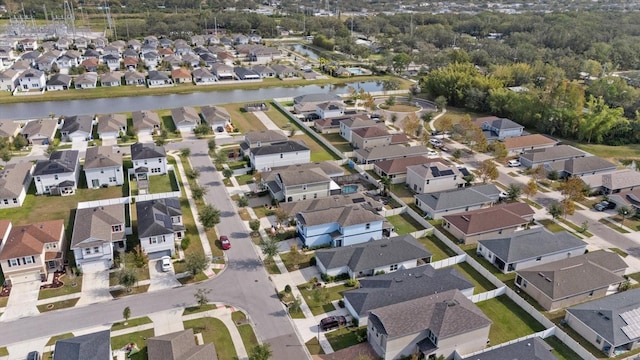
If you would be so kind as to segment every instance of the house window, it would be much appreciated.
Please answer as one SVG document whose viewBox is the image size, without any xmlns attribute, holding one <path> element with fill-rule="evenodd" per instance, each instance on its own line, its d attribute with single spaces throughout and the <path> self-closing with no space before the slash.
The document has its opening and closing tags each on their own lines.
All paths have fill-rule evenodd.
<svg viewBox="0 0 640 360">
<path fill-rule="evenodd" d="M 99 253 L 100 251 L 100 247 L 93 247 L 93 253 Z"/>
<path fill-rule="evenodd" d="M 307 185 L 302 185 L 302 190 L 307 190 Z"/>
<path fill-rule="evenodd" d="M 122 225 L 120 224 L 116 225 L 113 225 L 112 228 L 112 232 L 121 232 L 122 230 Z"/>
<path fill-rule="evenodd" d="M 427 186 L 430 182 L 430 180 L 427 179 L 426 182 Z"/>
<path fill-rule="evenodd" d="M 600 344 L 602 341 L 602 340 L 601 336 L 598 335 L 596 339 L 596 343 Z"/>
<path fill-rule="evenodd" d="M 389 270 L 392 271 L 396 271 L 398 268 L 398 264 L 392 264 L 391 266 L 390 264 Z"/>
<path fill-rule="evenodd" d="M 116 178 L 114 177 L 110 177 L 109 180 L 111 182 L 116 182 Z"/>
<path fill-rule="evenodd" d="M 302 200 L 306 200 L 307 196 L 306 198 L 306 194 L 303 194 L 302 199 Z"/>
<path fill-rule="evenodd" d="M 91 254 L 91 248 L 85 248 L 85 254 Z"/>
<path fill-rule="evenodd" d="M 158 242 L 158 238 L 156 237 L 150 237 L 149 239 L 149 243 L 152 244 L 157 244 Z"/>
<path fill-rule="evenodd" d="M 589 295 L 590 297 L 594 295 L 594 291 L 592 291 L 594 290 L 590 291 Z"/>
<path fill-rule="evenodd" d="M 162 163 L 162 158 L 159 158 L 158 161 L 158 163 Z"/>
<path fill-rule="evenodd" d="M 147 165 L 147 160 L 144 160 L 144 165 Z"/>
<path fill-rule="evenodd" d="M 370 223 L 367 223 L 365 226 L 365 227 L 368 231 L 370 228 Z"/>
<path fill-rule="evenodd" d="M 100 173 L 103 174 L 104 174 L 104 170 L 101 170 Z"/>
<path fill-rule="evenodd" d="M 28 256 L 30 257 L 23 257 L 23 260 L 24 264 L 31 264 L 35 263 L 35 258 L 32 256 Z"/>
<path fill-rule="evenodd" d="M 58 175 L 54 175 L 54 180 L 58 180 Z"/>
<path fill-rule="evenodd" d="M 280 154 L 280 159 L 283 159 L 283 154 Z"/>
<path fill-rule="evenodd" d="M 40 177 L 36 177 L 36 181 L 40 182 L 40 180 L 41 182 Z"/>
<path fill-rule="evenodd" d="M 537 257 L 536 260 L 537 261 L 541 261 L 542 258 L 541 257 Z"/>
<path fill-rule="evenodd" d="M 17 198 L 13 198 L 13 203 L 15 204 L 19 203 L 18 202 Z"/>
<path fill-rule="evenodd" d="M 3 201 L 5 205 L 8 205 L 9 201 L 8 203 L 8 199 L 4 199 Z"/>
<path fill-rule="evenodd" d="M 313 197 L 314 199 L 318 197 L 316 192 L 315 194 L 314 192 Z"/>
<path fill-rule="evenodd" d="M 10 267 L 12 266 L 16 266 L 20 265 L 20 263 L 18 259 L 10 259 L 8 262 Z"/>
</svg>

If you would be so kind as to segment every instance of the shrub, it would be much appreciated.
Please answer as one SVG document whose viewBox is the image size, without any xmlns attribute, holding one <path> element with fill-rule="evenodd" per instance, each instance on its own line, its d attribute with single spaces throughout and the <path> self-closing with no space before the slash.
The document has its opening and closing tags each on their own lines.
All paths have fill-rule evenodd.
<svg viewBox="0 0 640 360">
<path fill-rule="evenodd" d="M 384 270 L 380 270 L 376 272 L 375 275 L 382 275 L 386 273 Z"/>
<path fill-rule="evenodd" d="M 356 279 L 350 279 L 346 281 L 345 286 L 350 287 L 358 287 L 359 283 L 360 282 Z"/>
<path fill-rule="evenodd" d="M 327 283 L 331 283 L 335 281 L 335 278 L 336 277 L 325 274 L 322 274 L 321 277 L 323 281 Z"/>
<path fill-rule="evenodd" d="M 310 279 L 310 283 L 317 283 L 318 281 L 317 277 L 313 277 Z"/>
<path fill-rule="evenodd" d="M 186 250 L 190 244 L 190 240 L 189 237 L 186 236 L 182 238 L 181 245 L 182 250 Z"/>
<path fill-rule="evenodd" d="M 287 293 L 291 293 L 291 286 L 287 284 L 284 289 L 285 292 Z"/>
<path fill-rule="evenodd" d="M 340 299 L 342 300 L 339 300 L 338 305 L 340 308 L 344 308 L 345 307 L 344 300 Z"/>
<path fill-rule="evenodd" d="M 317 262 L 317 261 L 315 257 L 311 257 L 309 261 L 310 266 L 316 266 Z"/>
</svg>

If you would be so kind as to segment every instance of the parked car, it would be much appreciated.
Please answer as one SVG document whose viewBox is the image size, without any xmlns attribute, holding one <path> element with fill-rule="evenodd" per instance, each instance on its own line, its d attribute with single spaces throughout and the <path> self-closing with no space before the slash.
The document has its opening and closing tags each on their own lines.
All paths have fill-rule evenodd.
<svg viewBox="0 0 640 360">
<path fill-rule="evenodd" d="M 615 203 L 606 201 L 602 201 L 594 206 L 595 210 L 598 211 L 604 211 L 610 209 L 615 209 L 616 205 Z"/>
<path fill-rule="evenodd" d="M 221 246 L 223 250 L 227 250 L 231 248 L 231 245 L 230 241 L 227 236 L 222 235 L 219 239 L 220 239 Z"/>
<path fill-rule="evenodd" d="M 509 160 L 508 165 L 508 167 L 520 167 L 521 165 L 520 161 L 518 160 Z"/>
<path fill-rule="evenodd" d="M 505 199 L 509 198 L 509 196 L 507 192 L 503 191 L 499 194 L 499 199 L 501 200 L 505 200 Z"/>
<path fill-rule="evenodd" d="M 170 256 L 164 256 L 162 257 L 161 258 L 161 268 L 163 272 L 167 272 L 171 271 L 172 267 L 171 258 Z"/>
<path fill-rule="evenodd" d="M 322 331 L 326 331 L 340 327 L 346 325 L 346 318 L 343 316 L 332 316 L 325 318 L 320 321 L 320 328 Z"/>
<path fill-rule="evenodd" d="M 433 150 L 430 150 L 430 152 L 429 150 L 427 154 L 429 157 L 434 156 L 438 156 L 438 152 Z"/>
<path fill-rule="evenodd" d="M 314 113 L 310 113 L 305 116 L 305 121 L 312 121 L 320 119 L 320 116 L 318 114 Z"/>
<path fill-rule="evenodd" d="M 40 360 L 40 356 L 39 352 L 35 351 L 31 351 L 27 356 L 27 360 Z"/>
<path fill-rule="evenodd" d="M 437 148 L 438 147 L 442 147 L 443 145 L 443 144 L 440 140 L 436 139 L 430 139 L 429 142 L 431 145 Z"/>
</svg>

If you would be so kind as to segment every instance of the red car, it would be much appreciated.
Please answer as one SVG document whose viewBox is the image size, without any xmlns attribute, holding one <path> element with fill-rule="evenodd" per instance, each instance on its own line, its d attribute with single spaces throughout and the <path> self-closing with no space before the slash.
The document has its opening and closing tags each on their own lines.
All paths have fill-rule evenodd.
<svg viewBox="0 0 640 360">
<path fill-rule="evenodd" d="M 220 236 L 219 241 L 220 239 L 221 246 L 223 250 L 227 250 L 231 248 L 231 244 L 229 239 L 227 238 L 229 237 L 222 235 L 224 236 Z"/>
</svg>

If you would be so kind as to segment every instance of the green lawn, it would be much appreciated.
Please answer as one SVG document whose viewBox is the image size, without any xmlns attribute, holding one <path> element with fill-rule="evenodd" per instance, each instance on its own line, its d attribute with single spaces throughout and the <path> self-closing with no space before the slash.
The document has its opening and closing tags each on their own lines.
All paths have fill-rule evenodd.
<svg viewBox="0 0 640 360">
<path fill-rule="evenodd" d="M 201 306 L 194 306 L 185 308 L 183 312 L 183 316 L 189 315 L 191 314 L 213 310 L 217 309 L 217 306 L 214 304 L 205 304 Z"/>
<path fill-rule="evenodd" d="M 0 356 L 8 356 L 9 354 L 7 347 L 0 347 Z"/>
<path fill-rule="evenodd" d="M 195 333 L 202 333 L 202 336 L 205 343 L 213 343 L 215 347 L 217 354 L 219 360 L 232 360 L 236 359 L 237 355 L 232 339 L 228 330 L 224 323 L 220 320 L 215 318 L 205 317 L 205 318 L 190 320 L 184 322 L 184 329 L 192 328 Z"/>
<path fill-rule="evenodd" d="M 558 220 L 572 229 L 577 233 L 583 236 L 587 237 L 591 237 L 594 235 L 588 231 L 582 231 L 582 228 L 572 222 L 565 219 L 558 219 Z"/>
<path fill-rule="evenodd" d="M 341 158 L 334 154 L 329 150 L 310 136 L 306 134 L 296 135 L 290 138 L 292 140 L 303 141 L 307 147 L 309 147 L 311 151 L 311 162 L 317 162 L 334 160 L 338 160 Z"/>
<path fill-rule="evenodd" d="M 130 289 L 130 292 L 127 292 L 126 289 L 121 289 L 110 291 L 110 294 L 116 299 L 126 296 L 136 295 L 137 294 L 145 293 L 147 292 L 150 285 L 149 284 L 145 285 L 135 286 Z"/>
<path fill-rule="evenodd" d="M 484 277 L 474 269 L 467 262 L 463 262 L 453 266 L 467 278 L 474 286 L 474 294 L 477 294 L 495 289 L 496 289 L 496 286 L 492 284 L 489 280 Z"/>
<path fill-rule="evenodd" d="M 310 260 L 315 256 L 312 254 L 305 254 L 303 253 L 293 254 L 291 252 L 279 254 L 284 264 L 288 271 L 293 271 L 305 268 L 310 266 Z"/>
<path fill-rule="evenodd" d="M 73 334 L 69 332 L 70 333 L 66 333 L 54 336 L 49 339 L 45 346 L 50 346 L 55 345 L 55 343 L 59 340 L 61 340 L 71 338 L 75 336 Z"/>
<path fill-rule="evenodd" d="M 405 184 L 392 184 L 390 187 L 390 191 L 392 192 L 398 197 L 406 204 L 413 204 L 415 203 L 414 194 L 408 188 L 403 185 Z"/>
<path fill-rule="evenodd" d="M 419 238 L 418 240 L 428 251 L 432 253 L 432 262 L 441 260 L 457 255 L 454 251 L 448 247 L 439 239 L 433 235 L 428 235 L 430 236 Z"/>
<path fill-rule="evenodd" d="M 580 360 L 580 358 L 572 349 L 562 342 L 555 336 L 550 336 L 552 337 L 547 337 L 544 341 L 553 348 L 552 353 L 560 360 Z"/>
<path fill-rule="evenodd" d="M 318 337 L 314 337 L 305 343 L 305 345 L 309 351 L 310 355 L 320 355 L 324 354 L 324 352 L 318 341 Z"/>
<path fill-rule="evenodd" d="M 80 292 L 82 288 L 82 276 L 78 277 L 74 276 L 74 279 L 71 279 L 69 275 L 66 274 L 59 278 L 64 284 L 62 287 L 53 289 L 41 289 L 39 293 L 39 300 L 51 298 Z"/>
<path fill-rule="evenodd" d="M 149 272 L 148 265 L 141 267 L 136 267 L 135 260 L 135 255 L 131 246 L 128 251 L 124 253 L 124 260 L 125 268 L 133 269 L 137 277 L 138 281 L 149 280 L 150 278 Z M 109 286 L 114 286 L 118 285 L 118 270 L 113 272 L 109 273 Z M 135 213 L 135 208 L 132 208 L 133 212 Z"/>
<path fill-rule="evenodd" d="M 282 129 L 287 128 L 292 126 L 292 124 L 288 117 L 279 110 L 274 104 L 274 102 L 270 102 L 269 108 L 265 113 L 276 125 Z"/>
<path fill-rule="evenodd" d="M 566 231 L 563 227 L 554 221 L 550 219 L 544 219 L 537 221 L 541 224 L 548 230 L 554 233 L 564 231 Z"/>
<path fill-rule="evenodd" d="M 148 324 L 152 323 L 152 321 L 149 317 L 145 316 L 143 317 L 135 318 L 127 320 L 125 326 L 125 322 L 124 320 L 122 321 L 113 323 L 112 328 L 111 326 L 111 331 L 115 331 L 124 329 L 134 327 L 141 325 Z"/>
<path fill-rule="evenodd" d="M 36 306 L 41 313 L 46 312 L 68 308 L 75 306 L 79 299 L 80 298 L 74 298 L 76 299 L 72 299 L 55 302 L 47 304 L 40 305 Z"/>
<path fill-rule="evenodd" d="M 599 222 L 605 225 L 614 230 L 618 231 L 618 232 L 623 234 L 630 233 L 630 232 L 625 229 L 620 227 L 620 226 L 609 221 L 605 219 L 600 219 Z"/>
<path fill-rule="evenodd" d="M 423 230 L 425 228 L 411 217 L 411 216 L 406 213 L 401 214 L 388 217 L 387 220 L 394 226 L 395 232 L 401 235 L 408 234 L 419 230 Z"/>
<path fill-rule="evenodd" d="M 154 329 L 148 329 L 142 331 L 120 335 L 111 338 L 111 346 L 112 350 L 122 349 L 128 344 L 135 343 L 140 350 L 141 351 L 131 356 L 129 359 L 136 360 L 145 360 L 148 358 L 147 349 L 147 339 L 155 335 Z"/>
<path fill-rule="evenodd" d="M 239 185 L 244 185 L 255 182 L 254 177 L 253 175 L 249 174 L 246 174 L 242 175 L 236 176 L 236 179 Z"/>
<path fill-rule="evenodd" d="M 496 267 L 487 260 L 477 255 L 476 250 L 477 248 L 475 244 L 472 246 L 468 245 L 462 248 L 467 254 L 467 255 L 472 257 L 493 275 L 503 282 L 506 282 L 515 279 L 515 271 L 508 274 L 503 273 Z"/>
<path fill-rule="evenodd" d="M 260 206 L 252 208 L 254 211 L 257 217 L 260 218 L 272 215 L 276 214 L 275 213 L 275 211 L 264 206 Z"/>
<path fill-rule="evenodd" d="M 484 313 L 488 317 L 493 321 L 491 327 L 489 336 L 491 345 L 495 345 L 509 341 L 535 332 L 544 330 L 544 327 L 526 312 L 507 297 L 503 295 L 495 298 L 477 303 L 476 304 Z"/>
<path fill-rule="evenodd" d="M 309 289 L 310 284 L 303 284 L 298 286 L 304 300 L 307 304 L 314 315 L 318 315 L 335 310 L 335 308 L 331 302 L 342 299 L 343 298 L 342 293 L 347 290 L 352 289 L 343 285 L 321 288 Z M 316 295 L 316 291 L 320 295 L 319 300 Z"/>
<path fill-rule="evenodd" d="M 341 328 L 324 334 L 331 345 L 334 351 L 336 351 L 367 341 L 367 329 L 366 325 L 361 327 L 349 327 Z"/>
<path fill-rule="evenodd" d="M 322 136 L 327 140 L 338 150 L 342 152 L 350 152 L 354 150 L 347 140 L 342 137 L 339 133 L 330 133 L 328 134 L 324 134 L 320 135 Z"/>
<path fill-rule="evenodd" d="M 252 130 L 259 131 L 266 130 L 266 126 L 252 113 L 244 112 L 239 109 L 245 104 L 241 103 L 236 103 L 234 104 L 228 104 L 222 105 L 229 113 L 231 117 L 231 122 L 241 133 L 245 133 Z"/>
<path fill-rule="evenodd" d="M 242 338 L 244 346 L 248 350 L 255 346 L 259 344 L 252 326 L 246 322 L 246 315 L 240 311 L 236 311 L 232 313 L 232 318 Z"/>
<path fill-rule="evenodd" d="M 640 222 L 637 218 L 631 217 L 629 218 L 625 218 L 623 224 L 627 227 L 633 230 L 638 231 L 640 230 Z M 623 220 L 621 216 L 620 215 L 616 215 L 612 217 L 612 220 L 619 223 Z"/>
</svg>

